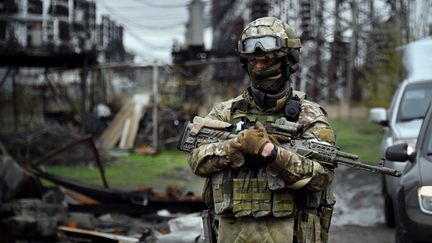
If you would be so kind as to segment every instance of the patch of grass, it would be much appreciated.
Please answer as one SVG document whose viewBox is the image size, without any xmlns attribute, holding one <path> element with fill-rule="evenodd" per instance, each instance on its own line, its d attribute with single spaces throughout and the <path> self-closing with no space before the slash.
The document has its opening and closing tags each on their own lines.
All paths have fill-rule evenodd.
<svg viewBox="0 0 432 243">
<path fill-rule="evenodd" d="M 379 162 L 380 158 L 380 145 L 383 134 L 381 126 L 374 124 L 370 123 L 367 119 L 360 119 L 356 120 L 335 120 L 330 122 L 332 127 L 335 132 L 336 136 L 336 143 L 342 151 L 355 154 L 359 156 L 360 160 L 367 162 L 375 163 Z"/>
<path fill-rule="evenodd" d="M 128 156 L 119 158 L 118 162 L 105 167 L 105 174 L 110 186 L 126 188 L 134 188 L 142 186 L 149 186 L 162 189 L 169 184 L 179 184 L 175 181 L 179 179 L 190 179 L 189 182 L 194 185 L 187 185 L 188 181 L 181 183 L 177 186 L 192 187 L 194 188 L 198 186 L 193 184 L 200 178 L 196 177 L 191 178 L 188 174 L 190 169 L 187 163 L 187 154 L 180 151 L 161 151 L 159 155 L 155 156 L 148 156 L 136 154 L 132 154 Z M 96 185 L 102 185 L 98 167 L 92 166 L 44 166 L 48 172 L 68 178 L 78 180 L 87 184 Z M 162 183 L 156 182 L 161 180 L 163 178 Z M 179 175 L 175 176 L 177 171 Z M 202 187 L 198 185 L 200 189 Z"/>
<path fill-rule="evenodd" d="M 183 152 L 175 150 L 161 151 L 159 155 L 155 156 L 147 156 L 134 154 L 124 157 L 118 158 L 118 161 L 107 166 L 105 172 L 110 187 L 128 188 L 131 189 L 145 186 L 154 188 L 158 191 L 163 191 L 167 185 L 174 184 L 180 187 L 196 192 L 196 193 L 201 191 L 204 180 L 192 174 L 187 162 L 187 154 Z M 382 138 L 383 132 L 380 126 L 372 124 L 365 119 L 359 120 L 337 120 L 331 121 L 331 126 L 335 130 L 337 139 L 336 144 L 340 147 L 342 151 L 358 155 L 360 159 L 365 162 L 378 163 L 380 158 L 380 142 Z M 75 179 L 87 184 L 96 185 L 102 185 L 102 183 L 97 166 L 46 166 L 46 171 L 68 178 Z"/>
</svg>

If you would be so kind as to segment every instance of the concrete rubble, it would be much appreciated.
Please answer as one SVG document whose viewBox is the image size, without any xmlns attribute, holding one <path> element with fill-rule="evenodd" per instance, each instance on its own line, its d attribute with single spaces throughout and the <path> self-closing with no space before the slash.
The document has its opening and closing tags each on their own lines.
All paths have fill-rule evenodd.
<svg viewBox="0 0 432 243">
<path fill-rule="evenodd" d="M 179 243 L 198 242 L 202 242 L 200 236 L 203 235 L 203 226 L 201 216 L 198 214 L 191 214 L 172 219 L 168 221 L 170 233 L 163 235 L 159 235 L 156 237 L 160 243 Z"/>
</svg>

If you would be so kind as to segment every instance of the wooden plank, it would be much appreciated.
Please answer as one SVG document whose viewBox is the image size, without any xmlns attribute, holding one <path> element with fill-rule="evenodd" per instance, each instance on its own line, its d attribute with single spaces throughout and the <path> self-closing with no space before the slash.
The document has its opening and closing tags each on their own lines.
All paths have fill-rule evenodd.
<svg viewBox="0 0 432 243">
<path fill-rule="evenodd" d="M 129 117 L 130 118 L 126 118 L 125 121 L 123 125 L 122 134 L 121 132 L 121 137 L 119 145 L 120 150 L 121 149 L 129 149 L 126 146 L 126 141 L 129 134 L 129 130 L 131 122 L 131 118 Z"/>
<path fill-rule="evenodd" d="M 101 147 L 106 149 L 110 149 L 114 148 L 115 144 L 117 144 L 120 138 L 121 134 L 121 130 L 122 130 L 125 119 L 131 115 L 133 111 L 134 103 L 133 101 L 129 101 L 123 106 L 112 122 L 109 126 L 104 132 L 99 139 L 99 143 Z"/>
<path fill-rule="evenodd" d="M 150 95 L 143 94 L 138 96 L 134 97 L 135 103 L 133 114 L 131 117 L 131 125 L 130 123 L 127 139 L 125 145 L 125 149 L 130 149 L 134 147 L 134 145 L 139 127 L 139 123 L 143 116 L 146 108 L 150 100 Z"/>
</svg>

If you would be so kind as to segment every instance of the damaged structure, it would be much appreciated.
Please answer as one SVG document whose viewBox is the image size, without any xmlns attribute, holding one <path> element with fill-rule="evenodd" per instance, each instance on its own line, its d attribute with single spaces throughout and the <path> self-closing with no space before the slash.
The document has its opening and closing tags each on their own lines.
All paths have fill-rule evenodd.
<svg viewBox="0 0 432 243">
<path fill-rule="evenodd" d="M 107 16 L 103 16 L 100 24 L 96 23 L 96 2 L 87 0 L 2 0 L 0 6 L 0 55 L 1 65 L 8 66 L 31 66 L 38 65 L 44 67 L 81 67 L 85 58 L 88 65 L 96 63 L 98 59 L 103 62 L 117 62 L 122 61 L 120 57 L 126 55 L 122 42 L 123 38 L 123 27 L 117 24 Z M 115 53 L 111 50 L 115 48 Z"/>
<path fill-rule="evenodd" d="M 109 149 L 118 145 L 121 149 L 130 151 L 142 141 L 154 140 L 157 129 L 174 143 L 180 126 L 179 117 L 172 106 L 150 101 L 150 94 L 146 96 L 147 100 L 138 107 L 123 105 L 123 96 L 133 96 L 133 90 L 147 91 L 152 89 L 152 81 L 169 93 L 178 88 L 165 78 L 172 70 L 167 66 L 136 66 L 132 65 L 133 56 L 125 51 L 123 44 L 123 27 L 117 24 L 108 16 L 102 16 L 101 23 L 96 23 L 96 0 L 0 0 L 0 212 L 0 242 L 28 241 L 47 242 L 175 242 L 186 237 L 185 242 L 194 241 L 200 237 L 201 220 L 199 212 L 207 207 L 201 198 L 190 192 L 184 193 L 176 186 L 168 186 L 165 192 L 160 192 L 150 187 L 127 189 L 112 188 L 105 169 L 106 154 L 99 154 L 99 146 L 104 150 L 107 141 Z M 44 164 L 78 164 L 87 165 L 94 162 L 99 172 L 102 186 L 97 186 L 62 177 L 48 172 L 44 168 Z M 107 134 L 107 140 L 99 139 L 97 144 L 92 140 L 111 130 L 105 128 L 115 121 L 115 116 L 124 106 L 127 112 L 113 133 L 117 140 Z M 118 130 L 132 132 L 123 136 Z M 151 107 L 157 111 L 157 117 L 152 114 Z M 160 142 L 163 146 L 168 139 Z M 175 100 L 170 103 L 182 103 Z M 183 220 L 180 215 L 188 218 Z"/>
<path fill-rule="evenodd" d="M 157 192 L 150 188 L 140 188 L 136 190 L 128 190 L 110 189 L 104 174 L 104 166 L 91 137 L 85 137 L 66 146 L 52 151 L 44 156 L 33 160 L 21 166 L 8 154 L 4 147 L 0 142 L 0 241 L 33 240 L 38 240 L 46 242 L 57 242 L 84 239 L 88 242 L 188 242 L 200 238 L 201 220 L 199 212 L 207 208 L 199 196 L 188 193 L 183 195 L 177 187 L 173 186 L 168 187 L 165 193 Z M 104 187 L 91 186 L 69 179 L 64 178 L 45 172 L 41 166 L 43 162 L 61 153 L 66 153 L 74 146 L 81 143 L 91 147 L 98 166 Z M 48 186 L 42 181 L 48 181 L 55 186 Z M 181 235 L 186 241 L 177 241 Z M 190 230 L 190 234 L 184 234 L 185 230 Z"/>
</svg>

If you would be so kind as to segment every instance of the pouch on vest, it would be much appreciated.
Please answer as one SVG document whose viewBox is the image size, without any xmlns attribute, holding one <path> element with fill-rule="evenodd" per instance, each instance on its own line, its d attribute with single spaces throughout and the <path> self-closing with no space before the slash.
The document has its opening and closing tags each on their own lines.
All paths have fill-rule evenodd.
<svg viewBox="0 0 432 243">
<path fill-rule="evenodd" d="M 281 191 L 283 192 L 273 192 L 272 212 L 275 217 L 287 217 L 292 216 L 293 213 L 295 209 L 294 210 L 295 205 L 294 201 L 294 197 L 292 193 L 285 191 Z"/>
<path fill-rule="evenodd" d="M 325 189 L 324 192 L 325 195 L 324 196 L 326 205 L 328 206 L 332 206 L 332 208 L 335 203 L 336 203 L 336 199 L 332 190 L 331 187 L 329 187 Z"/>
<path fill-rule="evenodd" d="M 231 170 L 226 170 L 214 174 L 211 179 L 212 186 L 212 190 L 214 205 L 215 213 L 223 215 L 230 214 L 232 213 L 232 182 L 233 184 L 232 178 L 232 174 Z"/>
<path fill-rule="evenodd" d="M 328 240 L 328 234 L 330 229 L 330 225 L 333 212 L 333 208 L 331 207 L 324 207 L 322 212 L 320 216 L 322 228 L 321 235 L 323 242 L 327 242 Z"/>
<path fill-rule="evenodd" d="M 322 235 L 323 242 L 327 242 L 328 240 L 328 235 L 330 227 L 333 211 L 333 207 L 336 202 L 334 195 L 330 187 L 324 190 L 323 197 L 325 201 L 325 203 L 320 214 L 322 229 L 321 235 Z"/>
<path fill-rule="evenodd" d="M 258 173 L 258 175 L 254 182 L 252 186 L 252 213 L 253 217 L 262 217 L 267 216 L 271 214 L 271 198 L 272 194 L 268 186 L 268 182 L 267 175 L 264 168 L 261 168 Z"/>
<path fill-rule="evenodd" d="M 233 212 L 235 217 L 243 217 L 252 215 L 252 186 L 254 182 L 253 171 L 247 168 L 242 168 L 237 175 L 233 180 Z"/>
<path fill-rule="evenodd" d="M 281 191 L 286 189 L 286 184 L 284 180 L 278 175 L 272 175 L 272 173 L 266 172 L 267 176 L 268 185 L 270 190 L 273 191 Z"/>
<path fill-rule="evenodd" d="M 325 242 L 322 238 L 322 229 L 320 219 L 317 215 L 312 212 L 306 211 L 301 211 L 299 215 L 298 216 L 296 228 L 297 232 L 296 231 L 297 241 L 300 243 L 321 243 Z"/>
<path fill-rule="evenodd" d="M 211 176 L 210 178 L 206 178 L 204 185 L 203 191 L 202 194 L 203 201 L 205 202 L 207 206 L 211 207 L 211 204 L 212 206 L 214 202 L 212 192 L 212 183 Z"/>
</svg>

